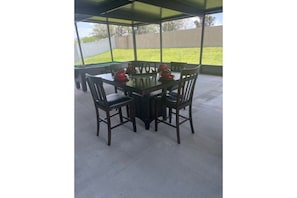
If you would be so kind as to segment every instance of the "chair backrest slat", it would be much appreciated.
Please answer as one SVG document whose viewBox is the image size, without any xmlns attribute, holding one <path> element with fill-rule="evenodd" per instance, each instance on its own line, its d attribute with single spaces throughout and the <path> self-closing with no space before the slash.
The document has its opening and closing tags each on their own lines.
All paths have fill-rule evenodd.
<svg viewBox="0 0 297 198">
<path fill-rule="evenodd" d="M 182 62 L 171 62 L 170 65 L 170 70 L 174 72 L 181 72 L 182 69 L 186 68 L 187 64 L 188 63 Z"/>
<path fill-rule="evenodd" d="M 131 61 L 130 64 L 135 67 L 135 70 L 136 68 L 138 74 L 146 74 L 153 73 L 157 71 L 157 63 L 153 62 L 139 61 Z"/>
<path fill-rule="evenodd" d="M 199 72 L 200 67 L 199 66 L 194 68 L 189 69 L 185 69 L 181 70 L 181 73 L 179 82 L 177 96 L 178 94 L 177 101 L 177 105 L 181 105 L 183 104 L 190 103 L 192 100 L 195 86 L 196 82 Z"/>
<path fill-rule="evenodd" d="M 102 79 L 100 77 L 96 77 L 89 74 L 86 74 L 87 83 L 88 83 L 90 89 L 95 105 L 100 105 L 104 106 L 107 105 L 107 100 L 105 90 L 104 88 Z"/>
</svg>

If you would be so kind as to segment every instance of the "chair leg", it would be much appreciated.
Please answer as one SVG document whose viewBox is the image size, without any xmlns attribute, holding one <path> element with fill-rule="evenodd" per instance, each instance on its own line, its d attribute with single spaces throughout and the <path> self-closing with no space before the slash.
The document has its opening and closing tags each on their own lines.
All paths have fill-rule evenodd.
<svg viewBox="0 0 297 198">
<path fill-rule="evenodd" d="M 123 121 L 122 110 L 120 106 L 118 110 L 119 112 L 120 122 L 123 123 Z"/>
<path fill-rule="evenodd" d="M 164 122 L 167 118 L 167 107 L 164 105 L 163 104 L 161 108 L 162 110 L 162 115 Z"/>
<path fill-rule="evenodd" d="M 130 114 L 129 105 L 126 106 L 127 117 L 130 118 Z"/>
<path fill-rule="evenodd" d="M 190 123 L 192 134 L 196 133 L 194 131 L 192 116 L 192 105 L 190 105 L 189 108 L 189 117 Z"/>
<path fill-rule="evenodd" d="M 76 84 L 76 88 L 79 89 L 80 89 L 80 82 L 76 81 L 75 84 Z"/>
<path fill-rule="evenodd" d="M 158 109 L 158 105 L 156 99 L 154 103 L 155 113 L 155 132 L 159 131 L 158 130 L 158 113 L 159 115 Z"/>
<path fill-rule="evenodd" d="M 180 144 L 180 138 L 179 123 L 179 109 L 176 109 L 176 127 L 177 139 L 177 143 Z"/>
<path fill-rule="evenodd" d="M 111 124 L 110 113 L 108 112 L 106 112 L 107 121 L 108 133 L 108 141 L 107 145 L 110 146 L 111 144 Z"/>
<path fill-rule="evenodd" d="M 135 108 L 134 103 L 130 103 L 129 107 L 127 105 L 127 113 L 129 108 L 130 110 L 130 113 L 129 113 L 131 121 L 132 121 L 134 133 L 135 132 L 137 131 L 136 126 L 135 112 Z"/>
<path fill-rule="evenodd" d="M 100 120 L 99 113 L 97 106 L 96 108 L 95 106 L 96 110 L 96 114 L 97 126 L 97 136 L 99 136 Z"/>
<path fill-rule="evenodd" d="M 126 106 L 127 117 L 130 118 L 130 114 L 129 105 Z M 124 95 L 128 96 L 128 92 L 126 91 L 124 91 Z"/>
<path fill-rule="evenodd" d="M 172 121 L 172 108 L 169 108 L 169 123 L 173 122 Z"/>
<path fill-rule="evenodd" d="M 161 105 L 156 107 L 159 108 L 160 108 L 162 113 L 163 120 L 164 122 L 167 118 L 167 108 L 165 104 L 164 106 L 165 102 L 165 98 L 167 97 L 163 95 L 161 101 Z"/>
</svg>

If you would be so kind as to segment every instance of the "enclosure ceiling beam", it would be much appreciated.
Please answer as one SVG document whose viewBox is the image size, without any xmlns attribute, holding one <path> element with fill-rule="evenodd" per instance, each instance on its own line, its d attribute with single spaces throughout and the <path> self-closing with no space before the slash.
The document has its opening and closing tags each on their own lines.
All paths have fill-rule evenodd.
<svg viewBox="0 0 297 198">
<path fill-rule="evenodd" d="M 207 9 L 205 10 L 205 14 L 213 14 L 221 12 L 223 12 L 223 8 L 221 5 L 220 7 L 210 8 L 212 9 Z"/>
<path fill-rule="evenodd" d="M 93 16 L 99 16 L 104 13 L 117 9 L 128 4 L 132 3 L 131 1 L 127 0 L 115 0 L 111 1 L 107 1 L 102 3 L 93 3 L 92 5 L 86 6 L 83 4 L 81 4 L 78 2 L 75 3 L 75 13 L 78 14 Z"/>
<path fill-rule="evenodd" d="M 199 16 L 203 14 L 203 11 L 204 5 L 196 3 L 198 4 L 196 5 L 186 5 L 183 1 L 171 0 L 161 0 L 163 1 L 157 0 L 137 0 L 137 1 L 149 4 L 160 7 L 173 10 L 180 12 L 185 13 L 191 16 Z"/>
<path fill-rule="evenodd" d="M 145 15 L 141 13 L 138 13 L 134 12 L 133 14 L 126 12 L 118 10 L 116 13 L 107 13 L 101 16 L 104 17 L 117 19 L 121 19 L 135 21 L 135 18 L 137 22 L 138 21 L 149 23 L 158 23 L 159 19 L 160 21 L 159 17 L 157 17 L 153 18 L 152 16 L 148 17 Z"/>
</svg>

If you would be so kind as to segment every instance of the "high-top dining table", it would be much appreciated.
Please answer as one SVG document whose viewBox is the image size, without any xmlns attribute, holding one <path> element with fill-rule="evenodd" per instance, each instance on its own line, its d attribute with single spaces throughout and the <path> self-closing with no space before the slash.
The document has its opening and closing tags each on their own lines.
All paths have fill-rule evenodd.
<svg viewBox="0 0 297 198">
<path fill-rule="evenodd" d="M 160 77 L 158 73 L 148 74 L 136 74 L 128 76 L 128 81 L 116 81 L 112 73 L 108 73 L 96 75 L 96 77 L 102 78 L 105 83 L 119 87 L 130 95 L 135 98 L 136 112 L 136 117 L 142 120 L 145 125 L 145 129 L 149 130 L 151 121 L 153 121 L 155 117 L 154 112 L 154 104 L 153 97 L 157 95 L 157 94 L 161 94 L 165 92 L 168 88 L 173 86 L 177 84 L 180 77 L 180 72 L 172 72 L 172 75 L 174 75 L 174 79 L 168 80 L 164 79 L 160 80 Z"/>
</svg>

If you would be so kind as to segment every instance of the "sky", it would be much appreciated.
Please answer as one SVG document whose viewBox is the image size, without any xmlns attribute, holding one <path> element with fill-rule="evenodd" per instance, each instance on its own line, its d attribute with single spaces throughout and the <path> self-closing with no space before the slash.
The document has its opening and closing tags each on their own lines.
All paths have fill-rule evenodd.
<svg viewBox="0 0 297 198">
<path fill-rule="evenodd" d="M 78 22 L 77 25 L 79 33 L 80 38 L 90 36 L 90 34 L 92 31 L 94 24 L 92 23 Z M 221 13 L 217 13 L 219 14 L 215 14 L 211 15 L 214 16 L 216 20 L 215 19 L 215 24 L 214 24 L 215 26 L 222 25 L 223 23 L 222 16 L 223 14 Z M 191 23 L 187 25 L 187 27 L 192 28 L 195 26 L 193 25 L 195 24 Z M 189 19 L 194 21 L 195 20 L 193 19 L 197 17 L 193 17 L 193 18 Z M 75 38 L 76 36 L 74 32 Z"/>
</svg>

